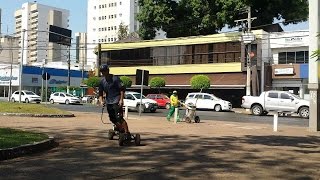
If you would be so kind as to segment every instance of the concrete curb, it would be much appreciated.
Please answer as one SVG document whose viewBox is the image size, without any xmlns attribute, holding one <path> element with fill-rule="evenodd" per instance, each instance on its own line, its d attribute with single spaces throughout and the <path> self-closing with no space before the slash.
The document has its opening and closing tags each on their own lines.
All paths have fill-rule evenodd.
<svg viewBox="0 0 320 180">
<path fill-rule="evenodd" d="M 58 146 L 58 143 L 56 143 L 54 137 L 49 137 L 49 139 L 39 142 L 32 144 L 28 144 L 17 147 L 5 149 L 0 149 L 0 161 L 11 159 L 34 153 L 45 151 L 55 147 Z"/>
<path fill-rule="evenodd" d="M 23 113 L 0 113 L 1 116 L 12 116 L 27 117 L 43 117 L 56 118 L 60 118 L 75 117 L 75 115 L 73 114 L 67 115 L 66 113 L 65 115 L 61 114 L 39 114 Z"/>
</svg>

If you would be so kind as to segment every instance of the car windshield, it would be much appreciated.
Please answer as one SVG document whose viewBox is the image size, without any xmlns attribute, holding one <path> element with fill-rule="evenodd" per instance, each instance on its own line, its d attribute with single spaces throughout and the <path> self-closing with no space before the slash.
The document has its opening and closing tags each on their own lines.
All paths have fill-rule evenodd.
<svg viewBox="0 0 320 180">
<path fill-rule="evenodd" d="M 74 96 L 70 94 L 66 94 L 67 97 L 74 97 Z"/>
<path fill-rule="evenodd" d="M 138 99 L 140 99 L 141 98 L 141 94 L 131 94 L 134 96 Z M 142 94 L 142 99 L 145 99 L 145 96 L 143 95 Z"/>
<path fill-rule="evenodd" d="M 30 95 L 37 95 L 35 93 L 30 91 L 26 91 L 25 94 Z"/>
</svg>

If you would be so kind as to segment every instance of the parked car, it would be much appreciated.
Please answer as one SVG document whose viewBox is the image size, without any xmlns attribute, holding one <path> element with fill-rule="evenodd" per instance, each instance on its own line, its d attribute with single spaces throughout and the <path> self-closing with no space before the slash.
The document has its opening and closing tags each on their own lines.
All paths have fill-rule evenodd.
<svg viewBox="0 0 320 180">
<path fill-rule="evenodd" d="M 164 108 L 169 109 L 170 107 L 170 98 L 167 96 L 163 94 L 149 94 L 145 97 L 151 99 L 157 102 L 159 108 Z"/>
<path fill-rule="evenodd" d="M 136 92 L 125 92 L 124 102 L 124 106 L 128 106 L 128 109 L 133 110 L 139 111 L 140 107 L 140 102 L 141 94 Z M 152 112 L 156 112 L 158 106 L 157 102 L 151 99 L 149 99 L 142 95 L 142 108 L 141 106 L 142 112 L 144 112 L 148 111 Z"/>
<path fill-rule="evenodd" d="M 186 98 L 185 103 L 186 104 L 192 103 L 195 104 L 197 109 L 208 109 L 218 111 L 216 112 L 223 111 L 231 111 L 232 109 L 232 104 L 228 101 L 223 100 L 219 98 L 212 94 L 206 93 L 189 93 Z"/>
<path fill-rule="evenodd" d="M 86 96 L 82 97 L 81 101 L 82 99 L 82 103 L 90 103 L 94 100 L 95 96 L 93 95 L 84 95 Z"/>
<path fill-rule="evenodd" d="M 22 90 L 21 93 L 21 101 L 27 103 L 33 102 L 40 103 L 41 101 L 41 97 L 33 92 L 32 91 Z M 19 101 L 19 91 L 15 91 L 11 96 L 10 100 L 12 101 L 10 102 L 14 102 Z"/>
<path fill-rule="evenodd" d="M 81 102 L 82 101 L 78 98 L 70 94 L 63 92 L 56 92 L 52 94 L 51 93 L 49 100 L 51 104 L 57 103 L 74 104 L 80 104 Z"/>
<path fill-rule="evenodd" d="M 310 102 L 299 97 L 289 92 L 285 91 L 265 91 L 267 92 L 262 92 L 260 96 L 243 96 L 242 99 L 242 107 L 247 109 L 251 109 L 252 114 L 257 116 L 264 115 L 271 111 L 281 112 L 286 113 L 296 113 L 300 115 L 300 117 L 307 118 L 309 118 L 309 108 Z"/>
</svg>

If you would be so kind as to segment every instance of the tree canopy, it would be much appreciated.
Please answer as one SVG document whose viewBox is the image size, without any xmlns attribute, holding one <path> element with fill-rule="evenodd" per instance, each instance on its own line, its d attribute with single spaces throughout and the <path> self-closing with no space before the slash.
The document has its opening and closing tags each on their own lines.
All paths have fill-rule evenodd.
<svg viewBox="0 0 320 180">
<path fill-rule="evenodd" d="M 132 85 L 132 79 L 130 77 L 126 76 L 121 76 L 120 79 L 122 83 L 125 88 L 130 88 Z"/>
<path fill-rule="evenodd" d="M 129 33 L 128 26 L 123 24 L 123 22 L 121 22 L 118 28 L 118 40 L 122 40 L 126 38 L 127 38 Z"/>
<path fill-rule="evenodd" d="M 191 87 L 194 89 L 206 89 L 210 88 L 210 83 L 211 85 L 210 78 L 208 76 L 204 75 L 195 75 L 191 78 L 190 83 Z"/>
<path fill-rule="evenodd" d="M 259 27 L 259 26 L 273 23 L 275 19 L 279 20 L 283 19 L 287 22 L 284 24 L 296 23 L 307 20 L 308 16 L 308 0 L 182 0 L 178 1 L 174 0 L 139 0 L 140 11 L 137 16 L 140 23 L 139 33 L 141 38 L 146 39 L 154 39 L 156 30 L 161 29 L 167 32 L 167 37 L 177 37 L 212 34 L 216 33 L 226 25 L 229 27 L 233 27 L 236 25 L 234 20 L 247 18 L 246 6 L 250 6 L 252 10 L 252 17 L 257 17 L 257 19 L 252 22 L 252 27 Z"/>
<path fill-rule="evenodd" d="M 161 77 L 153 77 L 150 81 L 150 87 L 154 88 L 158 88 L 166 86 L 165 85 L 165 79 Z"/>
<path fill-rule="evenodd" d="M 99 78 L 101 77 L 99 77 L 93 76 L 95 77 L 91 77 L 84 81 L 84 82 L 88 87 L 92 87 L 93 88 L 98 87 L 101 79 Z"/>
</svg>

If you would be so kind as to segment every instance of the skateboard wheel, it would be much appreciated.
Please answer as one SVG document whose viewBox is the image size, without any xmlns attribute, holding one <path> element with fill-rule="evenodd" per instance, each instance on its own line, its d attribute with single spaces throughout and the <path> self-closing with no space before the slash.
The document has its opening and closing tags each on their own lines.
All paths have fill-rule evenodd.
<svg viewBox="0 0 320 180">
<path fill-rule="evenodd" d="M 140 134 L 136 134 L 134 139 L 135 141 L 135 145 L 138 146 L 140 145 L 141 139 Z"/>
<path fill-rule="evenodd" d="M 188 117 L 185 118 L 186 123 L 191 123 L 191 119 Z"/>
</svg>

